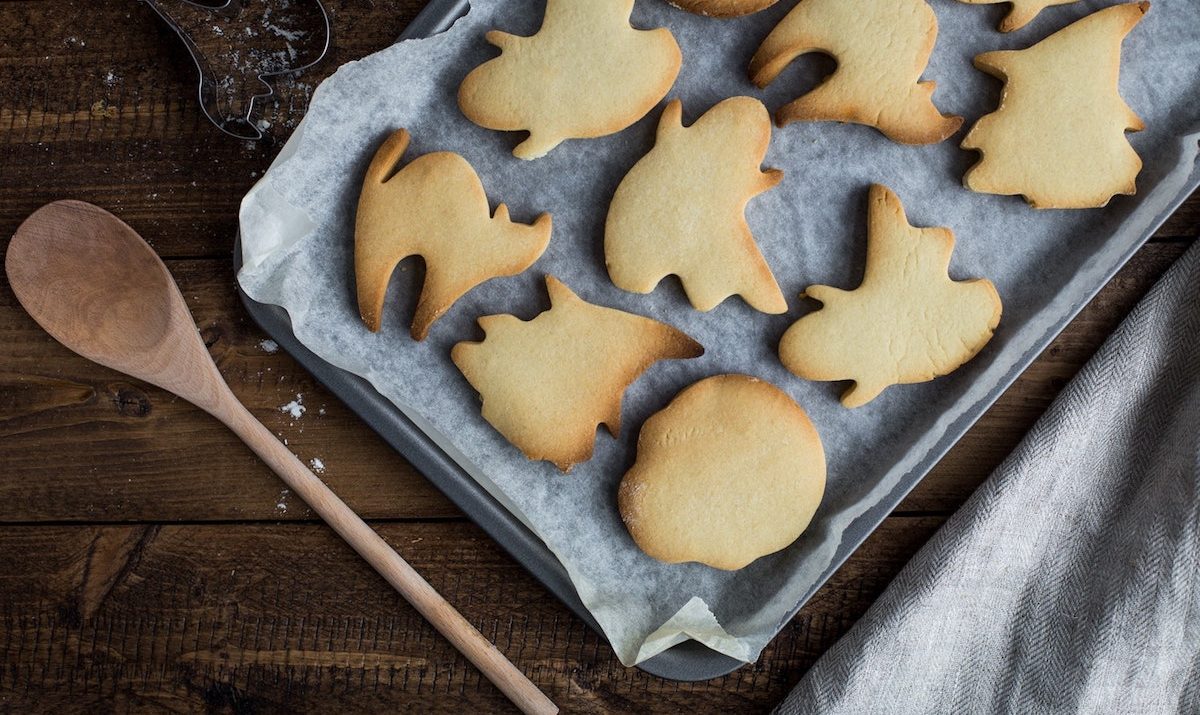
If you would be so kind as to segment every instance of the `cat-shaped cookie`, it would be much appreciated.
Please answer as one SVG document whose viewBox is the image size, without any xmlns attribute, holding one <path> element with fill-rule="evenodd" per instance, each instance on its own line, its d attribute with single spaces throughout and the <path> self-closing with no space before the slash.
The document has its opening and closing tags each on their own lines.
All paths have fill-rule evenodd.
<svg viewBox="0 0 1200 715">
<path fill-rule="evenodd" d="M 425 278 L 411 327 L 412 338 L 422 341 L 432 325 L 458 298 L 477 285 L 493 277 L 516 275 L 530 266 L 544 252 L 551 235 L 551 217 L 544 213 L 531 225 L 510 222 L 507 207 L 501 203 L 492 216 L 482 184 L 469 163 L 456 153 L 442 152 L 424 154 L 397 171 L 397 166 L 411 139 L 407 131 L 401 128 L 388 137 L 377 151 L 367 171 L 357 209 L 355 232 L 355 273 L 360 314 L 370 331 L 379 331 L 388 282 L 397 264 L 406 257 L 419 254 L 425 261 Z"/>
</svg>

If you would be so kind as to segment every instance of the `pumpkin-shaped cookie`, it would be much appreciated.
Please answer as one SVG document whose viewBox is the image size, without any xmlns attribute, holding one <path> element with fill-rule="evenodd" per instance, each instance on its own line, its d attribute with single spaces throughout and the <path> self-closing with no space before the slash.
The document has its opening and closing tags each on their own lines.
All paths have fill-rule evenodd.
<svg viewBox="0 0 1200 715">
<path fill-rule="evenodd" d="M 651 557 L 670 563 L 695 561 L 724 570 L 740 569 L 762 556 L 779 551 L 795 541 L 810 522 L 823 496 L 826 478 L 825 456 L 818 434 L 804 411 L 785 393 L 769 383 L 744 375 L 720 375 L 703 380 L 683 390 L 668 406 L 648 419 L 639 434 L 637 460 L 621 482 L 618 499 L 621 516 L 638 546 Z"/>
</svg>

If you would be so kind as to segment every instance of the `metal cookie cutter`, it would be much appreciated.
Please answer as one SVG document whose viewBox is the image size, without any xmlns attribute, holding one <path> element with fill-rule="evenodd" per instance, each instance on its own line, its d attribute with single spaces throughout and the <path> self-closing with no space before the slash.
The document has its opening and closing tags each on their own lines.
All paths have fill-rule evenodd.
<svg viewBox="0 0 1200 715">
<path fill-rule="evenodd" d="M 299 72 L 319 63 L 328 52 L 331 42 L 331 21 L 322 0 L 210 0 L 206 3 L 189 0 L 140 0 L 152 8 L 180 38 L 194 61 L 199 74 L 198 99 L 205 116 L 224 133 L 240 139 L 260 140 L 265 137 L 266 122 L 255 121 L 256 106 L 275 94 L 269 79 Z"/>
</svg>

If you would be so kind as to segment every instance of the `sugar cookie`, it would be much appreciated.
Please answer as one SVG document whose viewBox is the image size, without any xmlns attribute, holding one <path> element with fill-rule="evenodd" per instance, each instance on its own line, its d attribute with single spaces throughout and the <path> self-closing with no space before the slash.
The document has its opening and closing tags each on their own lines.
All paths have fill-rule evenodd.
<svg viewBox="0 0 1200 715">
<path fill-rule="evenodd" d="M 530 459 L 551 461 L 563 471 L 591 457 L 598 425 L 604 424 L 615 437 L 620 429 L 622 396 L 628 386 L 657 360 L 698 357 L 704 349 L 681 331 L 652 319 L 584 302 L 557 279 L 545 277 L 552 307 L 528 322 L 506 314 L 481 317 L 478 322 L 487 334 L 483 342 L 458 342 L 451 351 L 452 360 L 482 397 L 482 416 Z"/>
<path fill-rule="evenodd" d="M 397 264 L 406 257 L 419 254 L 425 261 L 425 279 L 410 330 L 413 339 L 423 340 L 432 324 L 463 294 L 490 278 L 519 274 L 531 265 L 545 251 L 552 231 L 550 214 L 541 214 L 532 225 L 510 222 L 507 207 L 501 203 L 492 216 L 483 186 L 469 163 L 456 153 L 438 152 L 422 155 L 397 171 L 397 165 L 409 142 L 409 133 L 402 128 L 393 133 L 379 148 L 367 171 L 357 209 L 355 232 L 355 270 L 360 316 L 373 333 L 379 330 L 387 286 Z"/>
<path fill-rule="evenodd" d="M 745 375 L 722 375 L 705 379 L 683 390 L 669 405 L 646 421 L 639 435 L 636 462 L 623 479 L 618 492 L 619 511 L 636 544 L 651 557 L 670 563 L 694 561 L 725 570 L 740 569 L 760 557 L 781 550 L 796 540 L 809 524 L 824 494 L 827 467 L 820 438 L 805 412 L 786 394 L 771 384 Z"/>
<path fill-rule="evenodd" d="M 863 406 L 890 385 L 922 382 L 949 373 L 975 356 L 990 339 L 1001 315 L 1001 302 L 993 285 L 985 279 L 954 281 L 947 274 L 955 237 L 948 228 L 912 228 L 897 196 L 885 186 L 873 185 L 869 194 L 867 259 L 862 285 L 851 291 L 821 285 L 809 286 L 805 295 L 824 304 L 822 308 L 802 317 L 783 334 L 779 350 L 782 363 L 797 376 L 818 381 L 853 380 L 855 384 L 841 396 L 845 407 Z"/>
<path fill-rule="evenodd" d="M 605 255 L 610 277 L 620 289 L 649 294 L 666 275 L 677 274 L 694 308 L 707 312 L 734 293 L 742 296 L 751 306 L 765 313 L 785 313 L 788 304 L 757 247 L 743 214 L 750 198 L 775 186 L 783 176 L 779 170 L 760 170 L 772 131 L 768 112 L 759 100 L 737 96 L 715 105 L 690 127 L 682 127 L 680 101 L 669 102 L 660 120 L 655 146 L 626 175 L 616 191 L 608 213 L 605 234 Z"/>
<path fill-rule="evenodd" d="M 1002 19 L 998 28 L 1000 32 L 1010 32 L 1020 29 L 1030 22 L 1045 8 L 1052 6 L 1074 3 L 1078 0 L 960 0 L 960 2 L 971 4 L 994 4 L 1005 2 L 1011 6 L 1009 14 Z"/>
<path fill-rule="evenodd" d="M 514 149 L 514 155 L 525 160 L 541 157 L 566 139 L 598 137 L 618 132 L 641 118 L 665 96 L 679 72 L 682 56 L 674 38 L 668 29 L 637 30 L 628 23 L 634 0 L 547 0 L 543 24 L 537 34 L 526 38 L 497 31 L 486 33 L 487 41 L 501 48 L 502 54 L 469 72 L 458 90 L 459 107 L 471 121 L 486 128 L 506 131 L 529 130 L 529 137 Z"/>
<path fill-rule="evenodd" d="M 755 13 L 775 4 L 779 0 L 666 0 L 670 4 L 679 8 L 699 15 L 723 18 L 741 16 Z"/>
<path fill-rule="evenodd" d="M 963 183 L 968 189 L 983 193 L 1021 196 L 1035 208 L 1091 208 L 1105 206 L 1115 194 L 1136 194 L 1136 178 L 1143 163 L 1126 138 L 1126 130 L 1141 131 L 1145 125 L 1120 97 L 1118 83 L 1122 40 L 1150 9 L 1147 2 L 1112 6 L 1087 16 L 1025 50 L 988 52 L 975 57 L 976 67 L 1006 82 L 998 110 L 979 119 L 963 140 L 962 148 L 979 150 L 983 158 L 966 172 Z"/>
<path fill-rule="evenodd" d="M 796 56 L 815 51 L 827 52 L 839 62 L 836 70 L 813 90 L 779 109 L 777 120 L 781 126 L 794 121 L 840 121 L 874 126 L 891 139 L 902 144 L 927 144 L 941 142 L 960 128 L 962 117 L 942 115 L 931 101 L 935 83 L 919 81 L 934 47 L 938 25 L 933 11 L 924 0 L 801 0 L 768 35 L 750 62 L 750 77 L 759 88 L 767 86 Z"/>
</svg>

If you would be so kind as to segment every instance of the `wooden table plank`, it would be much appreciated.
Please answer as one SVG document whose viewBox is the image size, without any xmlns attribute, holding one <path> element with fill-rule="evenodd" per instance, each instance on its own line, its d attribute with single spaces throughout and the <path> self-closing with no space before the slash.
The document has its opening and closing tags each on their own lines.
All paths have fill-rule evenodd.
<svg viewBox="0 0 1200 715">
<path fill-rule="evenodd" d="M 313 518 L 303 504 L 288 498 L 277 478 L 221 424 L 193 406 L 165 392 L 89 362 L 57 344 L 24 313 L 6 284 L 0 291 L 0 466 L 0 521 L 148 521 Z M 268 352 L 263 348 L 265 336 L 245 313 L 234 291 L 231 262 L 227 261 L 171 261 L 171 268 L 221 371 L 240 399 L 301 458 L 312 465 L 346 501 L 365 515 L 395 518 L 456 516 L 460 513 L 418 473 L 282 351 Z M 280 409 L 297 400 L 302 404 L 287 412 Z"/>
<path fill-rule="evenodd" d="M 159 390 L 94 365 L 62 348 L 30 320 L 5 285 L 0 291 L 0 466 L 0 522 L 59 521 L 148 521 L 312 518 L 307 509 L 284 495 L 276 478 L 219 424 L 194 407 Z M 285 353 L 263 351 L 264 336 L 245 314 L 234 293 L 229 261 L 171 261 L 171 267 L 222 372 L 240 399 L 305 461 L 320 459 L 324 478 L 344 499 L 368 518 L 451 517 L 458 511 Z M 899 508 L 906 512 L 946 513 L 957 507 L 1014 445 L 1060 389 L 1151 284 L 1184 249 L 1186 242 L 1157 242 L 1138 254 Z M 298 419 L 280 410 L 300 395 L 305 411 Z"/>
<path fill-rule="evenodd" d="M 346 546 L 320 525 L 76 526 L 0 526 L 0 708 L 44 710 L 53 702 L 73 709 L 138 707 L 195 710 L 214 708 L 248 712 L 335 703 L 342 712 L 402 708 L 421 713 L 437 707 L 460 712 L 508 711 L 504 699 Z M 561 605 L 473 525 L 460 522 L 383 525 L 380 532 L 567 712 L 613 712 L 762 710 L 780 700 L 802 671 L 862 613 L 919 544 L 942 522 L 937 518 L 890 519 L 767 649 L 759 663 L 708 683 L 680 685 L 622 667 L 600 638 Z"/>
</svg>

